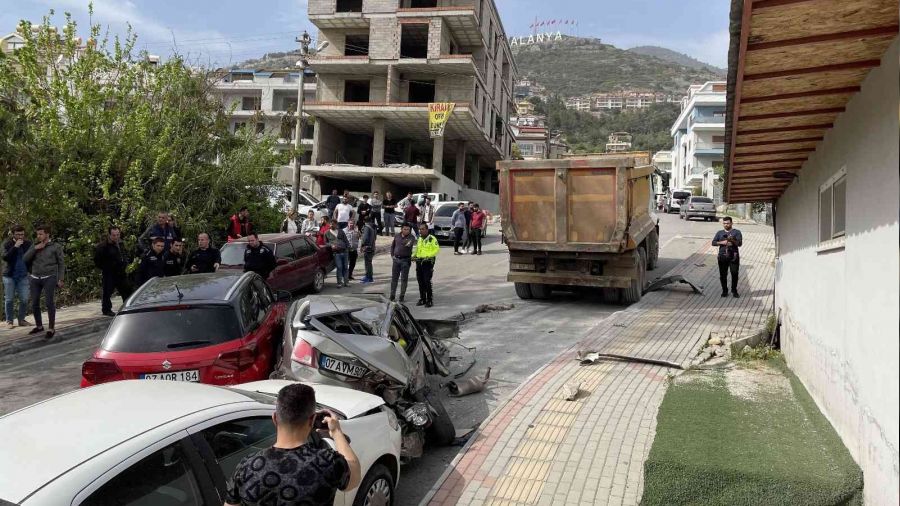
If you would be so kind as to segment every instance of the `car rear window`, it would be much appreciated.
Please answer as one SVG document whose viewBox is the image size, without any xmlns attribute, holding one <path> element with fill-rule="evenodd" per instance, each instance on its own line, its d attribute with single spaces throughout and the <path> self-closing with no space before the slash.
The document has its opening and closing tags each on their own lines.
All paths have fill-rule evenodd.
<svg viewBox="0 0 900 506">
<path fill-rule="evenodd" d="M 244 264 L 244 254 L 248 243 L 229 243 L 224 245 L 223 245 L 220 251 L 221 257 L 221 265 L 233 266 Z M 262 243 L 273 252 L 275 251 L 275 244 L 271 243 Z"/>
<path fill-rule="evenodd" d="M 191 306 L 174 309 L 153 310 L 119 314 L 113 320 L 101 346 L 103 350 L 114 352 L 137 353 L 159 352 L 184 350 L 217 344 L 240 338 L 242 334 L 236 313 L 231 306 Z"/>
<path fill-rule="evenodd" d="M 713 202 L 710 198 L 704 197 L 693 197 L 690 202 L 697 203 L 713 203 Z"/>
<path fill-rule="evenodd" d="M 673 198 L 678 199 L 685 199 L 691 196 L 692 195 L 688 192 L 674 192 L 673 194 Z"/>
<path fill-rule="evenodd" d="M 451 205 L 446 205 L 438 208 L 435 214 L 438 217 L 450 217 L 457 208 L 457 206 Z"/>
</svg>

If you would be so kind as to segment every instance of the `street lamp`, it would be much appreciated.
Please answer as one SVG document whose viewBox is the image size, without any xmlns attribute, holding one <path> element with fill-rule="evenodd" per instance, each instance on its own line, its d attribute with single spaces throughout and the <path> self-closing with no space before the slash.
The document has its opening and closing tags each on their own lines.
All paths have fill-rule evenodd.
<svg viewBox="0 0 900 506">
<path fill-rule="evenodd" d="M 308 64 L 306 59 L 309 53 L 309 46 L 311 39 L 308 32 L 304 31 L 300 38 L 295 40 L 301 44 L 301 58 L 296 64 L 300 69 L 300 75 L 298 81 L 298 96 L 295 126 L 294 145 L 294 150 L 295 154 L 294 158 L 293 179 L 291 202 L 291 210 L 296 214 L 299 201 L 299 196 L 301 164 L 299 153 L 302 132 L 305 121 L 303 115 L 304 95 L 305 73 L 305 69 Z M 326 41 L 319 45 L 314 52 L 319 52 L 327 47 L 330 44 Z"/>
</svg>

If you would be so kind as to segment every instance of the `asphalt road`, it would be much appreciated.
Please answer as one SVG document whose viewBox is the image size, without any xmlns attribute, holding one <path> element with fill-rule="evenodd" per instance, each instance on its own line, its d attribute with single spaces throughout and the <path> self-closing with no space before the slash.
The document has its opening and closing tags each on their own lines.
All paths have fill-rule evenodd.
<svg viewBox="0 0 900 506">
<path fill-rule="evenodd" d="M 492 227 L 486 241 L 482 256 L 453 256 L 451 248 L 443 248 L 436 266 L 434 281 L 435 304 L 434 308 L 412 307 L 416 317 L 447 318 L 467 315 L 461 326 L 461 344 L 468 348 L 453 346 L 453 352 L 457 359 L 452 363 L 454 372 L 463 370 L 474 360 L 468 375 L 482 374 L 488 366 L 492 368 L 491 381 L 486 392 L 460 398 L 449 398 L 443 388 L 442 396 L 458 430 L 474 428 L 526 378 L 577 340 L 591 326 L 618 310 L 620 306 L 605 304 L 597 295 L 557 293 L 548 301 L 521 301 L 515 295 L 512 284 L 505 281 L 508 258 L 505 246 L 499 245 L 499 232 Z M 102 338 L 102 333 L 97 333 L 24 352 L 0 357 L 0 415 L 79 387 L 81 363 L 89 356 Z M 676 215 L 660 215 L 661 247 L 659 268 L 651 273 L 651 279 L 662 275 L 711 239 L 719 225 L 713 223 L 680 221 Z M 459 447 L 428 450 L 424 457 L 404 467 L 396 505 L 417 504 L 457 452 Z M 375 260 L 375 284 L 335 289 L 332 276 L 324 293 L 388 292 L 389 258 L 380 257 Z M 511 309 L 471 315 L 476 306 L 488 303 L 514 305 Z M 412 271 L 406 300 L 413 305 L 418 295 Z"/>
</svg>

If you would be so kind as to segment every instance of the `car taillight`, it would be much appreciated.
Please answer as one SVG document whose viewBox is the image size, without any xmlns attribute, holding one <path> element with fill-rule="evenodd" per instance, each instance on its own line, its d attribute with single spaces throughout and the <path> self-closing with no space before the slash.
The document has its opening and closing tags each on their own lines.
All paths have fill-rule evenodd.
<svg viewBox="0 0 900 506">
<path fill-rule="evenodd" d="M 83 363 L 82 370 L 82 387 L 89 386 L 112 381 L 123 380 L 124 376 L 121 370 L 113 359 L 92 358 Z"/>
<path fill-rule="evenodd" d="M 315 350 L 311 345 L 302 339 L 297 338 L 292 354 L 292 359 L 297 362 L 303 365 L 314 368 L 316 367 Z"/>
<path fill-rule="evenodd" d="M 256 360 L 257 352 L 256 347 L 246 347 L 235 350 L 222 353 L 216 359 L 214 366 L 241 371 L 254 365 Z"/>
</svg>

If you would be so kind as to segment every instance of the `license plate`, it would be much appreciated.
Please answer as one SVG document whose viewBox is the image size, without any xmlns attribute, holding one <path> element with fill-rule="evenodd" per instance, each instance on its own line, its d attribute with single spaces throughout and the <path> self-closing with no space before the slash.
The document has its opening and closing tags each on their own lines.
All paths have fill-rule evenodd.
<svg viewBox="0 0 900 506">
<path fill-rule="evenodd" d="M 196 382 L 200 382 L 199 370 L 184 370 L 182 371 L 178 371 L 159 373 L 146 373 L 140 375 L 140 379 L 151 380 L 175 381 Z"/>
<path fill-rule="evenodd" d="M 355 365 L 321 354 L 319 360 L 319 364 L 321 368 L 343 375 L 358 378 L 363 377 L 368 370 L 364 367 Z"/>
</svg>

